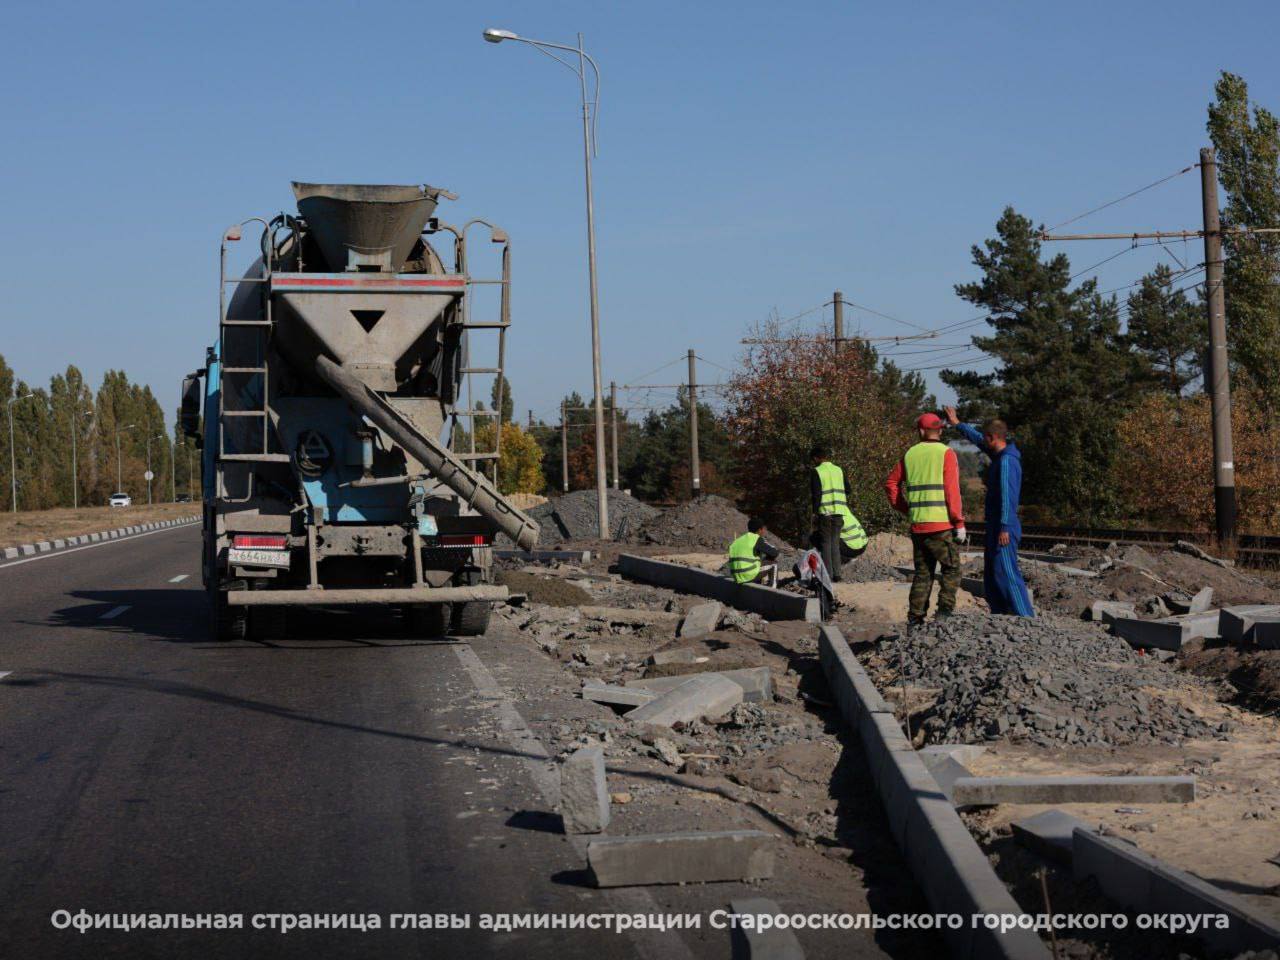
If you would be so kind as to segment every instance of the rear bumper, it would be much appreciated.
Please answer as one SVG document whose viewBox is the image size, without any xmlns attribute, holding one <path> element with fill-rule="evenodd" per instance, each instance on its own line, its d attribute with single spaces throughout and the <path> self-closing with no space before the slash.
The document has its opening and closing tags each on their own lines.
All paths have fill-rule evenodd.
<svg viewBox="0 0 1280 960">
<path fill-rule="evenodd" d="M 228 591 L 227 602 L 232 606 L 279 605 L 347 605 L 401 603 L 432 603 L 478 601 L 502 601 L 508 598 L 509 592 L 506 586 L 484 585 L 465 587 L 415 588 L 245 590 Z"/>
</svg>

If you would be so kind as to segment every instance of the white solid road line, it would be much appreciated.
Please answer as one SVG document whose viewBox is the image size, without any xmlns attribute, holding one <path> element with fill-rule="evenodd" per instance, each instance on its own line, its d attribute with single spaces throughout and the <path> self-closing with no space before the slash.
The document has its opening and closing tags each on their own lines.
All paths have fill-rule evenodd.
<svg viewBox="0 0 1280 960">
<path fill-rule="evenodd" d="M 189 575 L 185 574 L 180 574 L 170 579 L 168 582 L 173 583 L 178 583 L 188 578 Z"/>
<path fill-rule="evenodd" d="M 130 609 L 130 605 L 120 605 L 101 615 L 99 619 L 113 619 Z"/>
<path fill-rule="evenodd" d="M 137 534 L 99 542 L 77 547 L 42 554 L 22 559 L 0 563 L 0 570 L 27 563 L 50 559 L 64 556 L 85 550 L 125 542 L 143 537 L 191 528 L 197 525 L 176 525 L 176 526 L 147 531 Z"/>
</svg>

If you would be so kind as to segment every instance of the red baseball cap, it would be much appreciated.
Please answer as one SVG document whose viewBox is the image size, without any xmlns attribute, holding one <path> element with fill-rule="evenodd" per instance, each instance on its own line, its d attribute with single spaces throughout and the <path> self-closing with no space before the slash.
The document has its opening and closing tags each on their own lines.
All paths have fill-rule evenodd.
<svg viewBox="0 0 1280 960">
<path fill-rule="evenodd" d="M 925 430 L 941 429 L 944 425 L 943 421 L 935 413 L 924 413 L 917 419 L 916 424 L 917 428 Z"/>
</svg>

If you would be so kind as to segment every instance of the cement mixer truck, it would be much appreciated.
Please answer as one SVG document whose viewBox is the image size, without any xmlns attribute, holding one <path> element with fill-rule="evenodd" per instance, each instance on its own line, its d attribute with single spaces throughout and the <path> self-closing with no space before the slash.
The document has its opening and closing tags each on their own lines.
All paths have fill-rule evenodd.
<svg viewBox="0 0 1280 960">
<path fill-rule="evenodd" d="M 500 416 L 465 402 L 463 387 L 473 375 L 502 377 L 510 315 L 510 240 L 502 230 L 482 219 L 453 227 L 435 216 L 437 204 L 453 195 L 433 187 L 293 183 L 297 212 L 246 220 L 222 235 L 218 337 L 201 368 L 183 380 L 179 420 L 183 431 L 202 447 L 203 577 L 209 600 L 211 637 L 228 640 L 287 633 L 289 612 L 303 606 L 395 605 L 415 635 L 478 634 L 487 628 L 492 603 L 506 598 L 506 588 L 492 583 L 492 548 L 498 533 L 525 550 L 535 546 L 539 527 L 499 492 L 495 483 L 502 431 L 495 418 L 487 431 L 481 418 Z M 467 236 L 485 236 L 499 247 L 500 277 L 473 277 L 467 267 Z M 228 251 L 245 238 L 257 241 L 256 258 L 246 271 L 228 276 Z M 496 364 L 471 366 L 471 340 L 482 333 L 496 336 Z M 499 292 L 495 313 L 471 318 L 471 306 L 482 283 Z M 476 449 L 477 436 L 491 437 L 490 449 Z"/>
</svg>

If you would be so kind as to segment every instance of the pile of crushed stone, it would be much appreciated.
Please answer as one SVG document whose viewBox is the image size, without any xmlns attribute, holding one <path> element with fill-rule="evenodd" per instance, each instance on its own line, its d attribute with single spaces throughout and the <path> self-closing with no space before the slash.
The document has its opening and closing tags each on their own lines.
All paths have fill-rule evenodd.
<svg viewBox="0 0 1280 960">
<path fill-rule="evenodd" d="M 636 538 L 638 542 L 681 548 L 725 551 L 733 540 L 747 530 L 748 517 L 737 509 L 731 500 L 715 495 L 706 495 L 666 510 L 644 523 Z M 770 531 L 766 538 L 777 547 L 790 552 L 791 546 Z"/>
<path fill-rule="evenodd" d="M 899 644 L 908 686 L 934 691 L 933 700 L 922 712 L 912 704 L 927 743 L 972 743 L 1003 739 L 1032 742 L 1040 746 L 1122 746 L 1160 742 L 1175 744 L 1191 739 L 1226 738 L 1226 726 L 1210 725 L 1160 690 L 1194 688 L 1196 683 L 1152 658 L 1142 657 L 1125 642 L 1089 624 L 1061 617 L 1018 618 L 966 612 L 916 629 L 896 642 L 882 643 L 868 658 L 878 686 L 889 694 L 900 683 Z"/>
<path fill-rule="evenodd" d="M 539 523 L 541 530 L 538 547 L 547 550 L 566 540 L 597 540 L 599 531 L 598 522 L 598 498 L 596 492 L 583 490 L 568 493 L 525 511 L 529 517 Z M 610 488 L 607 493 L 610 532 L 613 539 L 622 542 L 633 541 L 637 532 L 644 522 L 658 515 L 660 511 L 619 490 Z"/>
</svg>

